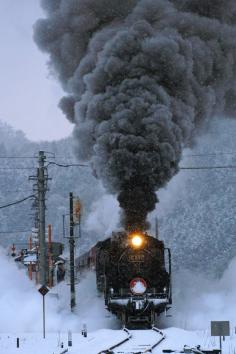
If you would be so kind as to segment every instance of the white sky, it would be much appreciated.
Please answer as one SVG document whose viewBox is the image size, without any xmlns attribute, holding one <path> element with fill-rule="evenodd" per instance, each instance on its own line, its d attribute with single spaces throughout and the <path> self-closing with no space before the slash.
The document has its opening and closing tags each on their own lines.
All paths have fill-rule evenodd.
<svg viewBox="0 0 236 354">
<path fill-rule="evenodd" d="M 53 78 L 49 77 L 47 65 L 48 58 L 46 54 L 41 53 L 34 42 L 32 38 L 33 33 L 32 26 L 38 18 L 44 16 L 39 5 L 39 0 L 0 0 L 0 120 L 4 121 L 11 125 L 15 128 L 23 130 L 28 138 L 35 141 L 42 140 L 49 140 L 58 139 L 69 135 L 72 130 L 72 126 L 66 119 L 57 106 L 60 98 L 62 97 L 63 93 L 58 83 Z"/>
</svg>

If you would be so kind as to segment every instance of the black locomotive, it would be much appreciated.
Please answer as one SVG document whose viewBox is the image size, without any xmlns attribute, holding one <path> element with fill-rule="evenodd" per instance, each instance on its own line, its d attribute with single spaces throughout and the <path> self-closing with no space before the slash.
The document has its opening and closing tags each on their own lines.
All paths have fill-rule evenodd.
<svg viewBox="0 0 236 354">
<path fill-rule="evenodd" d="M 170 250 L 165 248 L 163 242 L 145 233 L 133 233 L 120 232 L 111 234 L 113 236 L 99 243 L 87 253 L 79 257 L 78 264 L 80 270 L 91 268 L 96 269 L 97 287 L 99 291 L 104 293 L 105 301 L 108 310 L 118 316 L 124 325 L 131 325 L 139 323 L 151 326 L 155 323 L 155 318 L 163 312 L 168 310 L 172 302 L 171 289 L 171 257 Z"/>
</svg>

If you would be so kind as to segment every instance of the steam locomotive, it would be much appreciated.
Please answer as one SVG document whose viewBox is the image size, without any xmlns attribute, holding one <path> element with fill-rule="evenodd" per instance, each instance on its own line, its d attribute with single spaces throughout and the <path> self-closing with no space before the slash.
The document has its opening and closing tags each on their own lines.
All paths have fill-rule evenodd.
<svg viewBox="0 0 236 354">
<path fill-rule="evenodd" d="M 171 278 L 171 254 L 169 249 L 164 247 L 163 242 L 145 233 L 136 232 L 128 234 L 125 232 L 116 232 L 109 238 L 96 244 L 90 251 L 80 256 L 77 261 L 77 266 L 80 271 L 91 269 L 96 270 L 97 289 L 104 294 L 105 302 L 108 310 L 119 318 L 122 322 L 123 326 L 137 326 L 141 324 L 149 327 L 154 325 L 156 319 L 162 312 L 167 311 L 172 303 Z"/>
</svg>

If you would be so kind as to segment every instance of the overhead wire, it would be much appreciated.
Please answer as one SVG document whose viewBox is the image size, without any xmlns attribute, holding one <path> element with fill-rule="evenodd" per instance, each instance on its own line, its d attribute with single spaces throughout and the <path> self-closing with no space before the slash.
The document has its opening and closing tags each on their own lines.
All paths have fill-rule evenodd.
<svg viewBox="0 0 236 354">
<path fill-rule="evenodd" d="M 181 170 L 196 169 L 196 170 L 205 169 L 235 169 L 236 167 L 236 165 L 225 165 L 227 166 L 221 165 L 223 166 L 194 166 L 180 167 Z M 89 165 L 80 163 L 72 163 L 66 164 L 62 163 L 50 162 L 44 167 L 46 168 L 52 165 L 54 166 L 66 168 L 71 167 L 90 167 Z M 0 170 L 30 170 L 37 169 L 37 167 L 35 166 L 33 167 L 0 167 Z M 188 156 L 184 156 L 186 157 L 190 157 L 190 155 Z M 197 156 L 201 156 L 199 155 L 194 155 Z"/>
<path fill-rule="evenodd" d="M 24 189 L 20 190 L 22 189 L 12 190 L 5 190 L 4 188 L 4 194 L 7 193 L 27 193 L 25 192 L 29 193 L 33 191 L 30 189 Z"/>
<path fill-rule="evenodd" d="M 0 156 L 0 159 L 34 159 L 38 157 L 35 156 Z"/>
<path fill-rule="evenodd" d="M 194 166 L 180 167 L 181 170 L 196 169 L 235 169 L 236 167 L 236 165 L 225 165 L 220 166 Z M 46 166 L 52 165 L 55 165 L 61 167 L 90 167 L 89 165 L 83 164 L 61 164 L 53 162 L 48 162 L 50 163 Z"/>
<path fill-rule="evenodd" d="M 64 164 L 53 162 L 49 162 L 47 166 L 48 167 L 50 165 L 55 165 L 59 167 L 65 167 L 63 168 L 72 167 L 89 167 L 89 165 L 77 163 Z"/>
<path fill-rule="evenodd" d="M 209 156 L 228 155 L 236 155 L 236 151 L 226 152 L 222 151 L 224 152 L 218 151 L 220 152 L 204 153 L 199 153 L 187 154 L 183 154 L 183 157 L 205 157 Z M 0 156 L 0 159 L 36 159 L 39 157 L 37 156 Z M 66 156 L 64 155 L 56 155 L 55 153 L 51 153 L 55 155 L 55 158 L 64 159 L 75 159 L 75 156 L 71 155 Z M 51 159 L 54 156 L 50 156 Z"/>
<path fill-rule="evenodd" d="M 20 167 L 16 166 L 18 167 L 0 167 L 0 170 L 32 170 L 37 168 L 35 167 Z"/>
<path fill-rule="evenodd" d="M 20 200 L 12 202 L 2 206 L 0 206 L 0 209 L 8 208 L 9 207 L 22 203 L 27 200 L 34 198 L 35 198 L 35 195 L 33 194 L 31 195 L 26 197 Z"/>
<path fill-rule="evenodd" d="M 230 155 L 235 155 L 236 157 L 236 152 L 217 152 L 215 153 L 205 153 L 207 154 L 202 153 L 196 154 L 198 153 L 194 154 L 185 154 L 187 155 L 183 154 L 184 159 L 186 157 L 208 157 L 215 156 Z"/>
<path fill-rule="evenodd" d="M 22 230 L 10 231 L 6 230 L 4 231 L 0 231 L 0 234 L 10 234 L 21 233 L 25 233 L 33 231 L 30 229 L 27 230 Z"/>
<path fill-rule="evenodd" d="M 0 159 L 38 159 L 38 155 L 34 155 L 36 156 L 0 156 Z M 50 153 L 53 154 L 49 156 L 49 158 L 53 158 L 68 159 L 75 159 L 75 156 L 73 155 L 57 155 L 54 153 Z"/>
<path fill-rule="evenodd" d="M 225 165 L 227 166 L 194 166 L 180 167 L 180 170 L 205 170 L 222 169 L 236 169 L 236 165 L 227 165 L 229 166 Z"/>
</svg>

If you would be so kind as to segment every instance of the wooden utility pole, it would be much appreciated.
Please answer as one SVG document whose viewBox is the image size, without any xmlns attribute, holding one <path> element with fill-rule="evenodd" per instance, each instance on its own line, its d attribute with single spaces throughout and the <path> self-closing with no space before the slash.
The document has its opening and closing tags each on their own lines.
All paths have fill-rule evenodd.
<svg viewBox="0 0 236 354">
<path fill-rule="evenodd" d="M 46 246 L 45 233 L 46 235 L 45 228 L 45 196 L 47 188 L 46 184 L 47 178 L 46 176 L 45 178 L 45 167 L 44 165 L 46 158 L 44 151 L 39 151 L 39 160 L 38 177 L 37 184 L 38 194 L 39 216 L 39 264 L 40 282 L 43 286 L 47 284 L 47 263 Z"/>
</svg>

